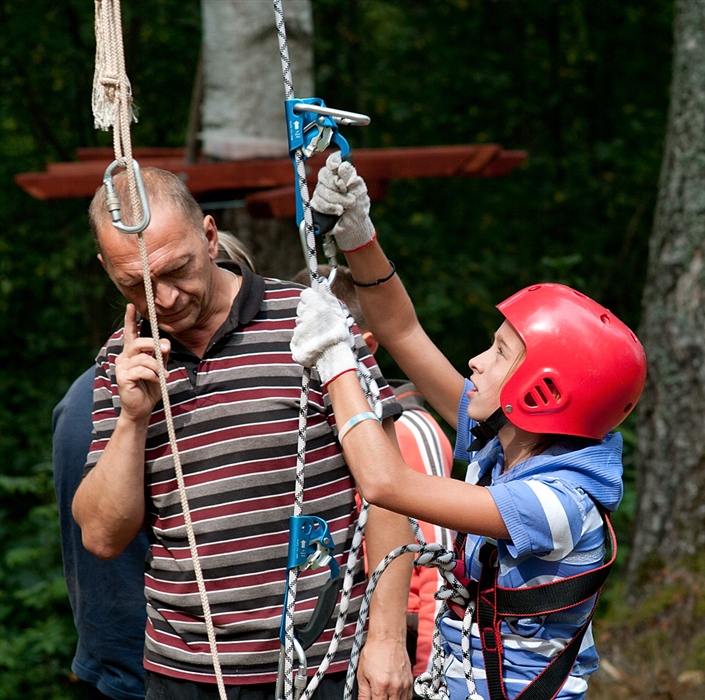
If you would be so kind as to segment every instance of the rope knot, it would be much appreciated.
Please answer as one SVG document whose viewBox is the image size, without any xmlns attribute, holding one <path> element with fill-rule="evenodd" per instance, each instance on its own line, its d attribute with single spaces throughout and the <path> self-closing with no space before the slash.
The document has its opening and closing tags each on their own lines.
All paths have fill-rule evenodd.
<svg viewBox="0 0 705 700">
<path fill-rule="evenodd" d="M 414 692 L 421 697 L 427 700 L 449 700 L 449 695 L 446 687 L 442 682 L 440 676 L 436 682 L 431 672 L 425 672 L 417 677 L 414 682 Z"/>
<path fill-rule="evenodd" d="M 106 87 L 115 89 L 119 87 L 120 83 L 118 76 L 114 73 L 104 73 L 100 78 L 100 84 Z"/>
</svg>

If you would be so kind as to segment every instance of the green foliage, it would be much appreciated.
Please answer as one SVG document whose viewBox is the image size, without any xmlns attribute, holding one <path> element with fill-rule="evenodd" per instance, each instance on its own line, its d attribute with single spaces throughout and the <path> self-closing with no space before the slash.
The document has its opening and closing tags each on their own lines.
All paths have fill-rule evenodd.
<svg viewBox="0 0 705 700">
<path fill-rule="evenodd" d="M 373 213 L 385 246 L 411 290 L 423 323 L 458 367 L 484 346 L 499 317 L 491 315 L 493 305 L 523 285 L 539 280 L 572 283 L 606 304 L 633 326 L 638 325 L 648 239 L 665 128 L 670 64 L 672 2 L 616 3 L 607 0 L 533 3 L 510 1 L 467 0 L 451 2 L 359 0 L 342 4 L 334 0 L 313 2 L 317 27 L 326 29 L 317 38 L 319 91 L 329 103 L 369 113 L 374 120 L 366 130 L 348 129 L 346 136 L 364 147 L 494 142 L 530 153 L 526 167 L 502 180 L 396 181 L 385 201 L 376 205 Z"/>
<path fill-rule="evenodd" d="M 71 657 L 76 638 L 68 603 L 61 562 L 57 507 L 53 497 L 51 464 L 42 463 L 27 471 L 25 476 L 0 476 L 0 497 L 3 507 L 0 519 L 0 540 L 3 544 L 0 562 L 0 648 L 0 699 L 29 698 L 70 698 L 69 672 Z M 17 518 L 11 514 L 10 502 L 17 504 Z"/>
<path fill-rule="evenodd" d="M 411 292 L 424 326 L 458 368 L 484 348 L 499 319 L 493 305 L 515 290 L 538 279 L 572 283 L 602 301 L 634 327 L 638 324 L 649 232 L 659 170 L 667 107 L 673 1 L 585 0 L 530 2 L 509 0 L 312 0 L 316 30 L 317 93 L 333 106 L 367 112 L 374 118 L 370 127 L 344 131 L 353 146 L 375 147 L 494 142 L 530 153 L 526 166 L 505 179 L 492 180 L 457 179 L 397 181 L 373 212 L 384 244 Z M 85 214 L 86 201 L 37 202 L 14 186 L 13 175 L 73 158 L 77 146 L 110 145 L 110 136 L 93 130 L 90 101 L 93 66 L 93 4 L 75 0 L 0 1 L 0 338 L 0 645 L 0 700 L 70 698 L 69 665 L 75 638 L 62 579 L 50 465 L 50 411 L 120 318 L 121 305 L 95 258 Z M 122 2 L 128 68 L 141 118 L 133 131 L 134 146 L 182 146 L 201 35 L 198 0 Z M 628 536 L 633 488 L 615 524 Z M 382 365 L 396 374 L 388 358 Z"/>
</svg>

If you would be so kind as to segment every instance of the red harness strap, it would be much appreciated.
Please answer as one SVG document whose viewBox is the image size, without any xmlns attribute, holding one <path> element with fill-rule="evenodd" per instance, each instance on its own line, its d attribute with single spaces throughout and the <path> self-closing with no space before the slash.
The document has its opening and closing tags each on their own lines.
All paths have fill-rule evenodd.
<svg viewBox="0 0 705 700">
<path fill-rule="evenodd" d="M 607 512 L 601 510 L 612 551 L 610 561 L 594 570 L 556 581 L 526 588 L 505 588 L 497 585 L 498 567 L 496 544 L 485 543 L 480 550 L 480 559 L 482 566 L 477 599 L 477 618 L 488 685 L 491 700 L 507 700 L 502 672 L 503 652 L 500 629 L 502 618 L 507 617 L 521 618 L 547 615 L 574 607 L 596 596 L 594 605 L 581 629 L 566 646 L 528 686 L 517 696 L 515 700 L 553 700 L 569 676 L 578 654 L 583 639 L 597 607 L 600 591 L 615 560 L 617 551 L 616 537 Z"/>
</svg>

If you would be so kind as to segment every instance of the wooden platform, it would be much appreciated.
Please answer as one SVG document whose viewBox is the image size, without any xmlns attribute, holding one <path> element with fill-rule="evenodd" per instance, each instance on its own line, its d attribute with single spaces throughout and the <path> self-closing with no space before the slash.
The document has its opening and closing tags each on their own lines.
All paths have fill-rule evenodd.
<svg viewBox="0 0 705 700">
<path fill-rule="evenodd" d="M 282 218 L 295 216 L 294 177 L 291 161 L 287 158 L 241 161 L 184 163 L 183 149 L 146 148 L 134 150 L 134 155 L 141 167 L 154 166 L 173 172 L 181 177 L 197 199 L 244 198 L 250 215 L 260 218 Z M 527 157 L 526 151 L 505 151 L 495 144 L 440 146 L 381 149 L 358 149 L 354 151 L 355 166 L 366 182 L 372 201 L 383 199 L 386 194 L 389 181 L 397 179 L 461 177 L 484 178 L 502 177 L 514 171 Z M 37 199 L 46 200 L 64 198 L 91 197 L 101 184 L 105 169 L 112 159 L 112 149 L 78 149 L 76 162 L 50 164 L 45 172 L 23 173 L 15 176 L 15 182 L 24 190 Z M 315 185 L 317 173 L 325 158 L 318 156 L 307 161 L 310 189 Z"/>
</svg>

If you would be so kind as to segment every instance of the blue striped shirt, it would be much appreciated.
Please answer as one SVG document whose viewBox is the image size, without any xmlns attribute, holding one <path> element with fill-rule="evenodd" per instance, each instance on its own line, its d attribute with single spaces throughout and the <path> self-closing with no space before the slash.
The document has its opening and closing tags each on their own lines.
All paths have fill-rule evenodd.
<svg viewBox="0 0 705 700">
<path fill-rule="evenodd" d="M 499 586 L 515 588 L 538 585 L 596 568 L 603 563 L 605 548 L 603 523 L 595 501 L 609 510 L 615 510 L 622 496 L 621 434 L 610 434 L 599 444 L 578 449 L 569 438 L 503 473 L 503 453 L 497 438 L 477 453 L 467 453 L 474 422 L 467 416 L 468 399 L 464 391 L 460 406 L 455 458 L 470 460 L 466 481 L 473 483 L 490 470 L 493 481 L 488 488 L 510 533 L 510 539 L 498 541 L 499 569 Z M 501 623 L 504 657 L 503 674 L 508 698 L 515 698 L 569 642 L 582 626 L 593 605 L 591 601 L 550 616 L 544 621 L 532 618 Z M 451 614 L 442 619 L 441 631 L 447 656 L 445 674 L 452 700 L 465 700 L 467 690 L 462 667 L 461 640 L 461 622 Z M 587 631 L 570 676 L 557 696 L 559 700 L 585 698 L 589 676 L 596 670 L 599 660 L 590 630 Z M 478 693 L 489 698 L 477 625 L 472 624 L 472 666 Z M 471 578 L 478 581 L 481 567 L 478 557 L 484 538 L 469 534 L 466 545 L 466 567 Z"/>
</svg>

